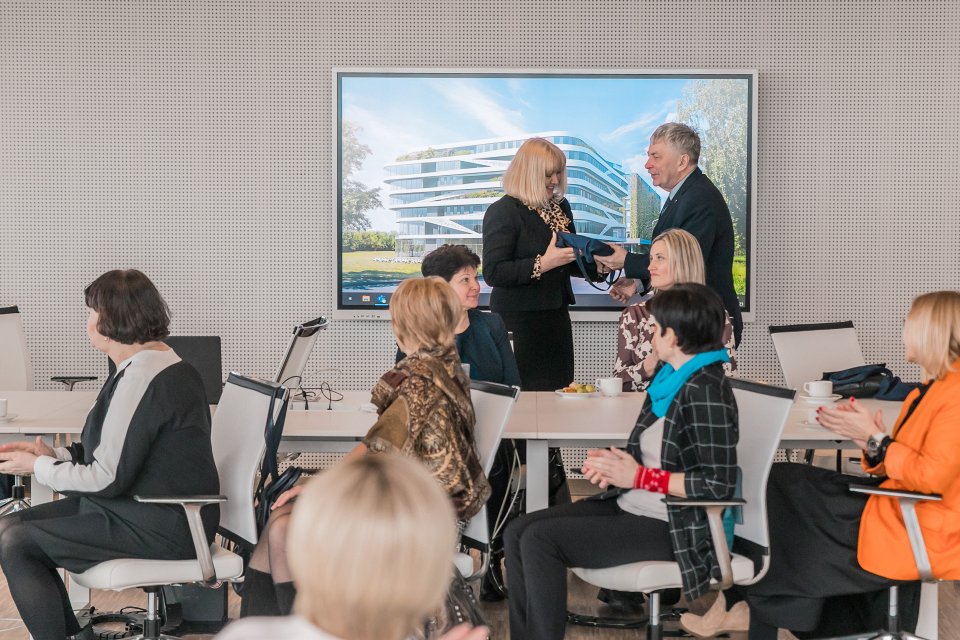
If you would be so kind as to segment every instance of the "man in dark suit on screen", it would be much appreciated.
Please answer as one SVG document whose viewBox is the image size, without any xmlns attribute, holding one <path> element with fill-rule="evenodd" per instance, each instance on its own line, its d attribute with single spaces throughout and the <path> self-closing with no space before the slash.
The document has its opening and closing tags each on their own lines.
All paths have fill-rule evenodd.
<svg viewBox="0 0 960 640">
<path fill-rule="evenodd" d="M 735 241 L 731 215 L 722 194 L 698 166 L 701 146 L 698 134 L 686 124 L 667 123 L 658 127 L 651 136 L 645 167 L 650 174 L 653 185 L 669 192 L 669 196 L 662 210 L 652 233 L 652 239 L 671 227 L 682 229 L 696 236 L 703 254 L 706 282 L 721 298 L 733 324 L 735 339 L 739 345 L 742 331 L 742 320 L 739 302 L 734 288 L 732 271 Z M 615 252 L 609 256 L 594 256 L 607 269 L 623 268 L 625 279 L 621 279 L 611 292 L 614 297 L 625 302 L 637 291 L 636 279 L 642 283 L 643 291 L 649 287 L 648 255 L 629 253 L 620 245 L 611 245 Z"/>
</svg>

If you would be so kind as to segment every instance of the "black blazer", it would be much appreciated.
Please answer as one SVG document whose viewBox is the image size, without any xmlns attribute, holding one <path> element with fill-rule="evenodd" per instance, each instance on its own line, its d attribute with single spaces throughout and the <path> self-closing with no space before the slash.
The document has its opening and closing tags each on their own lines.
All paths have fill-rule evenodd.
<svg viewBox="0 0 960 640">
<path fill-rule="evenodd" d="M 544 254 L 550 241 L 552 232 L 536 211 L 530 209 L 519 200 L 511 196 L 505 196 L 490 205 L 485 214 L 483 222 L 483 254 L 482 269 L 484 281 L 492 287 L 490 306 L 494 312 L 508 311 L 527 311 L 557 309 L 576 303 L 570 280 L 571 275 L 581 276 L 575 262 L 543 273 L 539 280 L 532 279 L 535 256 Z M 561 199 L 560 206 L 569 221 L 569 232 L 575 232 L 571 208 L 567 199 Z M 595 264 L 589 275 L 596 279 Z"/>
<path fill-rule="evenodd" d="M 734 250 L 734 231 L 729 209 L 721 193 L 701 169 L 697 168 L 686 179 L 660 216 L 652 233 L 653 238 L 671 228 L 683 229 L 696 237 L 703 253 L 706 284 L 720 296 L 733 324 L 736 341 L 739 345 L 742 328 L 742 320 L 739 302 L 734 287 L 732 273 Z M 649 286 L 648 255 L 627 253 L 623 272 L 627 277 L 641 279 L 645 288 Z"/>
</svg>

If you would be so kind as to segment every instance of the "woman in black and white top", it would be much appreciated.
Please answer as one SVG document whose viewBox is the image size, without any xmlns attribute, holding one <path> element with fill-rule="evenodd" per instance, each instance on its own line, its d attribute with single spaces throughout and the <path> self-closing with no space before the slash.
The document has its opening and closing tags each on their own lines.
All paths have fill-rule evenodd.
<svg viewBox="0 0 960 640">
<path fill-rule="evenodd" d="M 92 627 L 80 628 L 56 568 L 80 573 L 101 562 L 115 558 L 187 559 L 196 556 L 185 516 L 180 506 L 138 503 L 132 496 L 218 494 L 219 482 L 210 439 L 210 411 L 199 374 L 160 340 L 168 335 L 169 315 L 166 304 L 151 281 L 138 270 L 108 271 L 84 291 L 89 313 L 87 332 L 93 346 L 109 356 L 118 369 L 101 390 L 87 418 L 79 444 L 53 449 L 40 440 L 0 446 L 0 472 L 34 475 L 35 480 L 68 497 L 0 518 L 0 561 L 13 598 L 30 634 L 37 640 L 60 640 L 69 636 L 93 638 Z M 217 507 L 207 507 L 202 514 L 207 537 L 212 541 L 220 516 Z"/>
</svg>

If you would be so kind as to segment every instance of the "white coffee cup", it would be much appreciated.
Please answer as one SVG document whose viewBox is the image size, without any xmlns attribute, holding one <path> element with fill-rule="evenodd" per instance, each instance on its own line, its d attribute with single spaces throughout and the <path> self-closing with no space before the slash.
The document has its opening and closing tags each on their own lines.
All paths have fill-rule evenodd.
<svg viewBox="0 0 960 640">
<path fill-rule="evenodd" d="M 828 380 L 819 380 L 804 383 L 803 388 L 807 395 L 811 397 L 823 398 L 831 396 L 833 391 L 832 382 Z"/>
<path fill-rule="evenodd" d="M 618 377 L 610 377 L 606 378 L 598 378 L 596 381 L 596 386 L 601 393 L 605 396 L 610 397 L 616 396 L 621 394 L 623 387 L 623 380 Z"/>
<path fill-rule="evenodd" d="M 8 403 L 7 399 L 0 399 L 0 418 L 7 416 Z"/>
</svg>

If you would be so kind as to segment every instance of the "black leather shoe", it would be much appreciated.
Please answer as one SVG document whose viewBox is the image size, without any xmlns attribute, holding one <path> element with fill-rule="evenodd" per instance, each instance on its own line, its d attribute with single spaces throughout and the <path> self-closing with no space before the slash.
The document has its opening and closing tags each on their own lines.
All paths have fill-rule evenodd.
<svg viewBox="0 0 960 640">
<path fill-rule="evenodd" d="M 601 587 L 596 598 L 615 611 L 622 613 L 634 614 L 642 612 L 645 599 L 644 594 L 637 592 L 632 592 L 618 591 L 602 588 Z"/>
<path fill-rule="evenodd" d="M 93 628 L 93 624 L 86 624 L 80 631 L 73 635 L 67 637 L 67 640 L 96 640 L 96 635 Z"/>
</svg>

